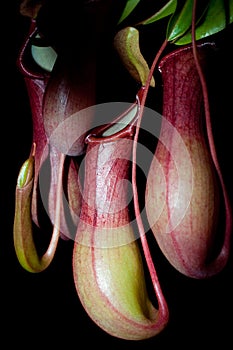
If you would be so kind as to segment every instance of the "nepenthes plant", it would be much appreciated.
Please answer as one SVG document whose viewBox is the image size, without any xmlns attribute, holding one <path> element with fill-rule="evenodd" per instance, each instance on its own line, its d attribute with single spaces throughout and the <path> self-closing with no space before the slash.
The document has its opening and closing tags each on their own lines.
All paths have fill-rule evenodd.
<svg viewBox="0 0 233 350">
<path fill-rule="evenodd" d="M 143 18 L 137 12 L 136 21 L 133 14 L 147 2 L 140 0 L 123 1 L 116 6 L 114 1 L 81 1 L 78 6 L 79 18 L 85 33 L 79 36 L 78 51 L 74 44 L 74 37 L 61 32 L 56 36 L 47 26 L 49 5 L 55 9 L 56 5 L 45 1 L 23 1 L 20 8 L 21 14 L 30 18 L 30 27 L 18 57 L 17 65 L 24 77 L 30 101 L 33 121 L 33 139 L 29 156 L 20 169 L 15 193 L 14 244 L 17 257 L 23 268 L 32 273 L 44 271 L 51 264 L 60 239 L 74 240 L 72 267 L 75 287 L 79 298 L 86 312 L 97 325 L 112 336 L 128 340 L 141 340 L 153 337 L 162 331 L 169 323 L 169 308 L 156 269 L 147 239 L 147 227 L 141 214 L 143 201 L 149 227 L 163 255 L 176 270 L 187 277 L 197 279 L 207 279 L 221 272 L 228 263 L 231 250 L 232 218 L 231 204 L 219 161 L 212 130 L 211 110 L 208 88 L 208 65 L 216 50 L 215 36 L 229 27 L 233 20 L 233 1 L 210 0 L 206 1 L 189 0 L 165 1 L 151 14 Z M 135 100 L 123 111 L 113 118 L 111 113 L 105 121 L 97 120 L 98 92 L 97 76 L 100 50 L 106 40 L 110 40 L 117 56 L 136 83 Z M 145 137 L 144 147 L 152 147 L 154 153 L 149 166 L 144 193 L 139 195 L 138 168 L 138 149 L 148 94 L 157 86 L 156 71 L 161 74 L 160 87 L 162 91 L 162 114 L 159 131 L 148 130 L 157 139 L 154 145 L 148 145 Z M 160 20 L 167 21 L 161 47 L 154 47 L 150 40 L 150 50 L 155 55 L 150 66 L 142 53 L 140 31 L 144 26 L 152 26 Z M 51 222 L 51 239 L 46 251 L 40 254 L 33 236 L 33 225 L 40 227 L 41 205 L 45 204 L 42 189 L 44 182 L 48 182 L 45 208 Z M 145 266 L 148 270 L 157 302 L 152 302 L 148 290 L 145 275 Z M 41 180 L 44 167 L 49 169 L 48 177 Z M 118 16 L 114 21 L 109 20 L 116 9 Z M 70 233 L 70 220 L 76 231 Z M 84 167 L 82 177 L 79 170 Z"/>
</svg>

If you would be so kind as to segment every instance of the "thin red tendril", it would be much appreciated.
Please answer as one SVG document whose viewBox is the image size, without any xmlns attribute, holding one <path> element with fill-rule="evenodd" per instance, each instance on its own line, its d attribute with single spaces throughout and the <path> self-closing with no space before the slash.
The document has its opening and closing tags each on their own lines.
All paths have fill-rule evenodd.
<svg viewBox="0 0 233 350">
<path fill-rule="evenodd" d="M 221 186 L 225 205 L 226 215 L 226 223 L 224 241 L 222 248 L 218 257 L 215 261 L 215 267 L 220 271 L 227 261 L 229 255 L 230 245 L 232 226 L 232 218 L 231 207 L 226 188 L 223 178 L 218 159 L 215 147 L 211 123 L 211 118 L 209 101 L 207 84 L 200 64 L 196 42 L 195 26 L 196 18 L 196 14 L 197 0 L 194 0 L 193 4 L 192 17 L 192 42 L 193 54 L 200 81 L 201 83 L 204 102 L 205 117 L 206 121 L 207 135 L 209 144 L 210 152 Z M 212 266 L 214 265 L 210 265 L 210 270 Z"/>
<path fill-rule="evenodd" d="M 147 80 L 141 100 L 139 112 L 134 139 L 132 154 L 132 184 L 134 203 L 134 208 L 140 237 L 145 257 L 150 274 L 152 282 L 158 301 L 159 309 L 161 309 L 161 316 L 167 318 L 168 316 L 168 311 L 167 304 L 162 292 L 156 271 L 153 262 L 145 234 L 145 230 L 143 224 L 140 213 L 138 194 L 137 190 L 136 175 L 136 161 L 137 143 L 139 134 L 140 126 L 143 114 L 144 108 L 150 85 L 154 70 L 163 52 L 167 45 L 167 40 L 165 40 L 161 46 L 153 61 Z"/>
</svg>

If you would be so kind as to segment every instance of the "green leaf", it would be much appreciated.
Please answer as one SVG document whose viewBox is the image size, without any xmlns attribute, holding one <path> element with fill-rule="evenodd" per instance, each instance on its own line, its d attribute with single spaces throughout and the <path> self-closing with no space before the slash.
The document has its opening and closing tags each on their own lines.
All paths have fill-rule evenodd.
<svg viewBox="0 0 233 350">
<path fill-rule="evenodd" d="M 167 32 L 166 36 L 168 41 L 173 41 L 177 39 L 181 36 L 185 34 L 191 27 L 192 22 L 192 18 L 193 0 L 189 0 L 183 1 L 185 0 L 177 2 L 177 6 L 175 12 L 168 23 Z"/>
<path fill-rule="evenodd" d="M 231 23 L 233 22 L 233 1 L 229 0 L 227 8 L 226 7 L 226 1 L 222 0 L 210 0 L 209 4 L 204 20 L 200 21 L 200 23 L 197 27 L 195 33 L 197 40 L 207 37 L 223 30 Z M 191 28 L 187 34 L 178 39 L 174 44 L 180 45 L 184 45 L 189 43 L 192 41 Z"/>
<path fill-rule="evenodd" d="M 156 13 L 145 20 L 141 21 L 139 24 L 145 25 L 153 23 L 156 21 L 157 21 L 172 14 L 175 10 L 177 5 L 177 0 L 170 0 L 158 11 Z"/>
<path fill-rule="evenodd" d="M 127 1 L 120 18 L 118 22 L 119 25 L 124 19 L 128 17 L 138 4 L 141 1 L 139 0 L 129 0 Z"/>
</svg>

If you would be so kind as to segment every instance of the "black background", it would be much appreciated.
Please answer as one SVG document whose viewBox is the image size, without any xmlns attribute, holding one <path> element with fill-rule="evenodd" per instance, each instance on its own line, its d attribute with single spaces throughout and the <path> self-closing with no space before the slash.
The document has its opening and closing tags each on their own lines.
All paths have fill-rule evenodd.
<svg viewBox="0 0 233 350">
<path fill-rule="evenodd" d="M 19 2 L 10 4 L 1 14 L 6 13 L 6 22 L 2 31 L 2 72 L 1 153 L 1 199 L 0 244 L 1 289 L 0 334 L 1 342 L 7 341 L 7 349 L 14 344 L 27 348 L 36 346 L 51 347 L 63 346 L 67 349 L 97 346 L 131 349 L 163 349 L 169 345 L 182 349 L 186 349 L 192 346 L 202 347 L 220 345 L 222 349 L 228 348 L 232 340 L 233 291 L 232 282 L 232 253 L 226 268 L 216 276 L 208 280 L 194 280 L 179 274 L 164 258 L 152 239 L 151 246 L 160 282 L 170 309 L 170 322 L 162 333 L 151 339 L 137 342 L 121 340 L 108 335 L 94 324 L 80 304 L 74 285 L 71 265 L 73 241 L 60 241 L 54 260 L 47 270 L 39 274 L 32 274 L 26 271 L 19 265 L 15 253 L 13 243 L 14 193 L 19 168 L 27 157 L 31 146 L 31 117 L 27 94 L 23 79 L 15 64 L 20 46 L 28 30 L 28 20 L 20 15 L 18 9 Z M 219 160 L 231 200 L 233 199 L 232 170 L 232 96 L 232 27 L 216 38 L 220 49 L 212 65 L 210 95 L 213 105 L 212 120 Z M 99 100 L 123 100 L 129 102 L 134 100 L 136 85 L 120 65 L 117 59 L 111 53 L 109 58 L 103 57 L 105 71 L 100 82 L 100 92 Z M 164 27 L 144 30 L 144 49 L 150 62 L 164 34 Z M 154 42 L 151 38 L 154 30 Z"/>
</svg>

